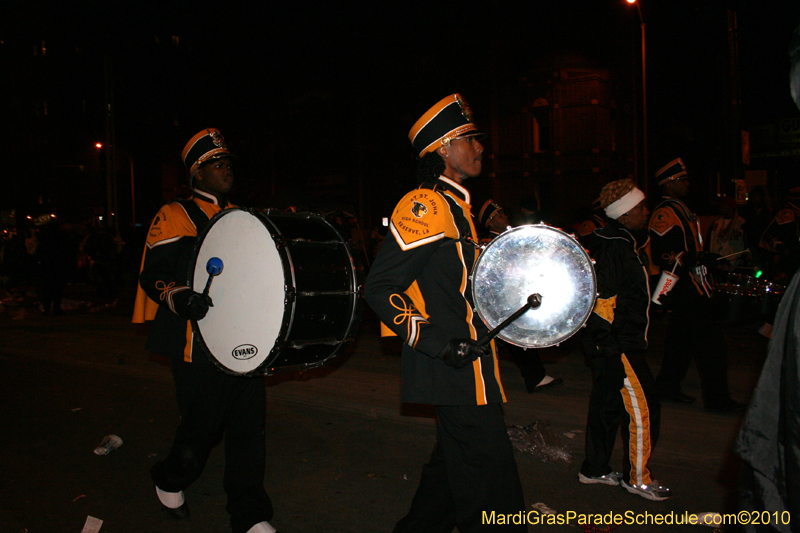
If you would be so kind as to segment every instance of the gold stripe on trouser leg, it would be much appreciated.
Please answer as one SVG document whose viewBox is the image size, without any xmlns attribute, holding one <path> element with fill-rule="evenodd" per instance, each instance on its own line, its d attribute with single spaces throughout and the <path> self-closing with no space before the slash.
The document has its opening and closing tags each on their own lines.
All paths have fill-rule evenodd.
<svg viewBox="0 0 800 533">
<path fill-rule="evenodd" d="M 638 485 L 650 484 L 652 480 L 648 465 L 652 449 L 650 437 L 650 420 L 648 404 L 642 387 L 626 356 L 622 354 L 622 360 L 626 374 L 623 387 L 621 391 L 626 411 L 630 415 L 629 432 L 629 447 L 628 452 L 631 464 L 630 481 Z"/>
</svg>

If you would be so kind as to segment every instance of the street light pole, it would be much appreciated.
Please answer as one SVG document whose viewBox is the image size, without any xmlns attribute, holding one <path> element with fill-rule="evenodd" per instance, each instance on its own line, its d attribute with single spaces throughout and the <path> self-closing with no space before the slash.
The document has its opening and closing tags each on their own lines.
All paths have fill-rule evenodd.
<svg viewBox="0 0 800 533">
<path fill-rule="evenodd" d="M 646 48 L 645 23 L 642 14 L 639 0 L 626 0 L 631 4 L 636 4 L 638 14 L 640 22 L 641 32 L 642 92 L 642 116 L 643 172 L 643 177 L 640 185 L 644 193 L 648 193 L 649 176 L 648 157 L 648 133 L 647 110 L 646 70 Z"/>
</svg>

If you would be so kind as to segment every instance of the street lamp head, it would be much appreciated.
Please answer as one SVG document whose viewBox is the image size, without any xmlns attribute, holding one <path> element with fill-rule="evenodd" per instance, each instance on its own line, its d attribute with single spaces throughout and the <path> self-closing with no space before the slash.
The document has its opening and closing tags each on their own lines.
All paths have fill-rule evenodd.
<svg viewBox="0 0 800 533">
<path fill-rule="evenodd" d="M 103 144 L 99 142 L 98 142 L 94 144 L 97 149 L 101 149 L 103 148 Z"/>
<path fill-rule="evenodd" d="M 625 0 L 628 2 L 626 3 L 632 4 L 636 3 L 637 0 Z"/>
</svg>

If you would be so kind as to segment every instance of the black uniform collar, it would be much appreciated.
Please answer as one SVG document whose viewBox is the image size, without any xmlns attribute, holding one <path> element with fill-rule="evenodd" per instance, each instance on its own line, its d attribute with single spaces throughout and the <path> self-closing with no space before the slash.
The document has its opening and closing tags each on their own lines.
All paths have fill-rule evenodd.
<svg viewBox="0 0 800 533">
<path fill-rule="evenodd" d="M 436 185 L 454 193 L 469 205 L 471 199 L 469 191 L 462 186 L 446 176 L 440 175 L 436 183 Z"/>
</svg>

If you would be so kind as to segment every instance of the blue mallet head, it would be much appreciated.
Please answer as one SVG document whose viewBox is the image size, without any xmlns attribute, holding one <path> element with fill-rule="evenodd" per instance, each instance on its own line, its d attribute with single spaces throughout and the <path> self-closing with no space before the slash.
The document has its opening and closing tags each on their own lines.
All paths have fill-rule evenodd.
<svg viewBox="0 0 800 533">
<path fill-rule="evenodd" d="M 213 276 L 219 275 L 223 269 L 223 262 L 220 258 L 216 257 L 211 257 L 208 261 L 206 267 L 207 273 Z"/>
</svg>

